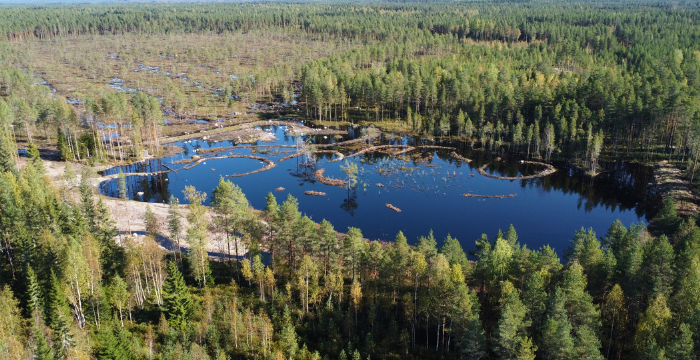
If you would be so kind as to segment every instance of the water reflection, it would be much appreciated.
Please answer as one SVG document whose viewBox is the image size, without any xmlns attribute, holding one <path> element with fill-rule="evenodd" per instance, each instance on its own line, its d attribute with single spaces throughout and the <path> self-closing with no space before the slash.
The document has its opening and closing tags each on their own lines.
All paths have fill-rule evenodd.
<svg viewBox="0 0 700 360">
<path fill-rule="evenodd" d="M 359 203 L 357 200 L 357 192 L 356 188 L 351 189 L 353 190 L 348 189 L 348 193 L 347 198 L 343 200 L 343 202 L 340 206 L 340 208 L 347 212 L 351 216 L 355 216 L 355 211 L 359 208 Z"/>
<path fill-rule="evenodd" d="M 553 162 L 558 172 L 546 177 L 515 181 L 491 179 L 478 174 L 476 170 L 485 165 L 489 174 L 508 177 L 534 174 L 542 170 L 540 166 L 479 151 L 471 151 L 468 144 L 445 142 L 437 144 L 422 139 L 384 134 L 380 143 L 409 146 L 432 145 L 454 145 L 458 154 L 473 161 L 465 164 L 451 156 L 452 149 L 419 149 L 397 156 L 386 151 L 373 152 L 346 159 L 358 164 L 358 185 L 352 189 L 323 185 L 314 178 L 314 171 L 324 168 L 326 177 L 345 178 L 339 166 L 345 162 L 330 162 L 338 157 L 332 152 L 316 153 L 316 163 L 310 165 L 301 157 L 280 161 L 284 157 L 297 153 L 295 143 L 301 138 L 290 135 L 284 126 L 270 126 L 262 129 L 276 133 L 276 142 L 255 145 L 237 145 L 232 141 L 187 140 L 176 144 L 186 149 L 182 154 L 107 170 L 105 174 L 118 173 L 120 169 L 126 173 L 150 173 L 145 176 L 127 176 L 129 198 L 152 202 L 167 202 L 172 194 L 184 203 L 182 191 L 186 185 L 195 185 L 198 190 L 211 193 L 221 176 L 253 171 L 265 166 L 256 160 L 237 158 L 211 159 L 226 154 L 258 155 L 277 162 L 277 166 L 270 170 L 242 177 L 229 178 L 242 188 L 252 206 L 261 209 L 265 207 L 265 196 L 271 191 L 282 202 L 288 193 L 298 198 L 301 212 L 311 216 L 317 223 L 326 218 L 341 232 L 349 226 L 360 227 L 366 237 L 391 240 L 399 230 L 404 232 L 410 241 L 433 230 L 439 239 L 449 234 L 459 239 L 466 249 L 473 249 L 473 242 L 484 232 L 491 235 L 513 223 L 524 243 L 533 248 L 549 244 L 561 250 L 567 246 L 576 229 L 592 227 L 599 234 L 604 234 L 608 226 L 617 218 L 626 224 L 651 219 L 658 210 L 659 200 L 651 167 L 622 162 L 602 163 L 603 172 L 594 178 L 587 176 L 584 171 L 562 162 Z M 361 136 L 361 127 L 346 127 L 347 135 L 339 137 L 305 136 L 304 140 L 317 144 L 353 139 Z M 101 184 L 102 194 L 118 197 L 117 179 Z M 518 194 L 514 197 L 505 199 L 464 198 L 464 193 L 486 195 Z M 191 168 L 193 155 L 201 156 L 207 161 Z M 303 193 L 308 190 L 326 192 L 327 196 L 308 196 Z M 388 202 L 403 210 L 399 214 L 385 207 Z M 343 150 L 346 156 L 357 150 Z M 179 171 L 164 173 L 154 173 L 172 169 Z M 274 190 L 281 187 L 286 188 L 281 193 Z"/>
</svg>

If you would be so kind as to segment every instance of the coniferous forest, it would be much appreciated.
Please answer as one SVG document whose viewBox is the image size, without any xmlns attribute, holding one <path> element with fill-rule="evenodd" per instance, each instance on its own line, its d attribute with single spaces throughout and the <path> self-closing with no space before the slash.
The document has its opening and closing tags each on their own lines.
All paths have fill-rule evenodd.
<svg viewBox="0 0 700 360">
<path fill-rule="evenodd" d="M 39 5 L 0 5 L 0 359 L 184 359 L 343 359 L 698 359 L 700 355 L 700 229 L 694 200 L 700 154 L 700 3 L 691 1 L 603 1 L 290 2 Z M 512 225 L 477 239 L 436 238 L 432 232 L 415 239 L 396 233 L 392 241 L 365 239 L 361 227 L 340 228 L 300 212 L 298 198 L 267 196 L 265 208 L 253 208 L 235 180 L 222 177 L 214 190 L 189 187 L 165 204 L 145 205 L 142 217 L 128 196 L 126 174 L 104 175 L 103 170 L 172 154 L 174 139 L 190 139 L 199 132 L 232 129 L 275 119 L 302 119 L 326 127 L 362 124 L 368 144 L 375 128 L 429 140 L 459 142 L 474 152 L 543 162 L 562 161 L 595 178 L 603 162 L 623 161 L 647 165 L 668 164 L 688 190 L 688 197 L 679 196 L 676 188 L 663 192 L 657 215 L 647 223 L 611 223 L 606 233 L 574 228 L 565 248 L 530 248 Z M 118 181 L 118 199 L 102 195 L 98 184 L 109 176 Z M 342 165 L 349 193 L 358 170 L 354 162 Z M 318 149 L 301 144 L 300 154 L 309 157 Z M 225 246 L 220 252 L 212 252 L 213 237 Z M 142 226 L 146 234 L 136 234 L 132 227 Z M 162 247 L 164 238 L 177 247 Z"/>
</svg>

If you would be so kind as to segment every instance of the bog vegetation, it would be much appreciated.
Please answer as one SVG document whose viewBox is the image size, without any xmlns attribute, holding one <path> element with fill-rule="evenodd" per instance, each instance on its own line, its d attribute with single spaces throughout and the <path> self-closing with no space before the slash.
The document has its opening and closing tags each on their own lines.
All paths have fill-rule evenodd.
<svg viewBox="0 0 700 360">
<path fill-rule="evenodd" d="M 331 223 L 300 214 L 297 199 L 268 196 L 265 211 L 252 210 L 239 187 L 224 178 L 210 195 L 188 186 L 185 207 L 172 200 L 167 219 L 146 211 L 146 236 L 119 233 L 103 199 L 95 194 L 89 165 L 78 178 L 68 166 L 62 181 L 50 181 L 39 150 L 54 148 L 64 161 L 92 164 L 132 161 L 163 152 L 162 139 L 210 128 L 220 119 L 234 124 L 287 115 L 328 122 L 367 122 L 396 131 L 463 140 L 476 149 L 540 160 L 565 159 L 595 173 L 600 158 L 645 161 L 671 160 L 693 182 L 700 150 L 700 13 L 695 2 L 509 3 L 279 3 L 251 4 L 104 5 L 0 7 L 0 289 L 0 358 L 5 359 L 473 359 L 697 359 L 700 350 L 700 233 L 695 217 L 680 218 L 670 198 L 650 229 L 641 224 L 612 224 L 606 235 L 576 228 L 562 260 L 552 248 L 529 249 L 513 227 L 477 240 L 469 257 L 456 238 L 436 239 L 430 234 L 414 241 L 398 233 L 394 242 L 367 241 L 359 228 L 335 229 Z M 210 255 L 208 240 L 212 232 L 226 241 L 227 251 Z M 178 245 L 174 250 L 159 246 L 163 236 Z M 347 169 L 349 184 L 358 170 Z M 28 150 L 20 160 L 17 148 Z M 212 210 L 201 204 L 211 198 Z"/>
</svg>

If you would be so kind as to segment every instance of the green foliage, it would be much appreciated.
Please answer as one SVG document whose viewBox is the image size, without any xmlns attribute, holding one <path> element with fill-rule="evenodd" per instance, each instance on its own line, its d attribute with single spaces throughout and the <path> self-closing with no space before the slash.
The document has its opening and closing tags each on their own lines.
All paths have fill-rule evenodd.
<svg viewBox="0 0 700 360">
<path fill-rule="evenodd" d="M 71 161 L 75 160 L 74 154 L 72 149 L 68 143 L 68 141 L 65 136 L 64 132 L 58 129 L 57 138 L 57 146 L 60 153 L 61 157 L 64 161 Z"/>
<path fill-rule="evenodd" d="M 348 189 L 354 187 L 357 183 L 357 179 L 358 167 L 356 163 L 350 162 L 346 160 L 344 164 L 340 166 L 340 168 L 346 176 Z"/>
<path fill-rule="evenodd" d="M 19 303 L 14 297 L 13 293 L 7 285 L 0 289 L 0 358 L 7 359 L 21 359 L 25 353 L 26 340 L 23 329 L 23 320 L 20 312 Z"/>
<path fill-rule="evenodd" d="M 49 287 L 46 296 L 44 312 L 46 318 L 46 322 L 55 332 L 59 328 L 61 320 L 65 315 L 67 309 L 66 298 L 63 292 L 62 287 L 55 273 L 51 269 Z"/>
<path fill-rule="evenodd" d="M 532 345 L 532 341 L 527 336 L 527 328 L 531 325 L 526 319 L 527 309 L 520 299 L 518 292 L 509 281 L 502 285 L 503 290 L 502 299 L 503 306 L 501 310 L 501 317 L 498 322 L 497 351 L 501 358 L 526 358 L 529 354 L 533 354 Z"/>
<path fill-rule="evenodd" d="M 33 335 L 36 345 L 34 352 L 34 360 L 53 360 L 54 358 L 53 352 L 47 341 L 46 336 L 42 330 L 37 326 L 35 324 L 34 328 Z"/>
<path fill-rule="evenodd" d="M 61 312 L 59 312 L 55 319 L 55 323 L 53 327 L 53 350 L 55 358 L 60 359 L 66 359 L 71 348 L 72 348 L 76 345 L 73 334 L 71 332 L 69 326 L 69 319 Z"/>
<path fill-rule="evenodd" d="M 571 335 L 572 331 L 572 326 L 568 319 L 566 311 L 566 297 L 561 289 L 557 288 L 551 297 L 549 307 L 547 318 L 543 324 L 540 348 L 543 356 L 548 359 L 565 359 L 574 357 L 574 340 Z"/>
<path fill-rule="evenodd" d="M 668 350 L 668 358 L 671 359 L 686 360 L 695 359 L 694 348 L 695 344 L 693 340 L 693 332 L 688 324 L 684 323 L 680 325 L 680 331 L 678 335 L 671 343 Z"/>
<path fill-rule="evenodd" d="M 118 313 L 122 326 L 124 322 L 124 311 L 128 305 L 129 297 L 129 293 L 127 288 L 127 284 L 119 275 L 115 275 L 112 280 L 111 288 L 109 294 L 109 302 L 115 309 Z"/>
<path fill-rule="evenodd" d="M 96 346 L 95 355 L 98 359 L 113 360 L 125 360 L 136 359 L 134 352 L 131 345 L 132 343 L 128 333 L 123 327 L 114 324 L 114 322 L 106 323 L 101 326 L 96 337 L 98 342 Z"/>
<path fill-rule="evenodd" d="M 118 188 L 119 198 L 123 200 L 127 200 L 128 198 L 127 188 L 126 181 L 126 176 L 121 169 L 118 176 Z"/>
<path fill-rule="evenodd" d="M 43 297 L 38 279 L 34 271 L 31 266 L 28 266 L 27 271 L 27 313 L 30 315 L 34 315 L 35 312 L 39 312 L 39 317 L 42 318 L 41 313 L 43 310 L 42 301 Z"/>
<path fill-rule="evenodd" d="M 187 327 L 189 319 L 193 310 L 193 301 L 189 290 L 185 283 L 182 275 L 173 262 L 168 262 L 168 275 L 163 286 L 163 303 L 162 308 L 170 325 L 178 329 L 183 330 Z"/>
<path fill-rule="evenodd" d="M 44 167 L 43 160 L 41 159 L 39 151 L 37 147 L 34 143 L 35 142 L 31 142 L 28 144 L 27 153 L 31 162 L 37 170 L 38 171 L 43 174 L 44 172 Z"/>
<path fill-rule="evenodd" d="M 432 233 L 414 240 L 397 233 L 395 244 L 366 241 L 357 227 L 338 237 L 332 224 L 301 215 L 298 201 L 289 195 L 282 205 L 269 193 L 262 222 L 254 216 L 244 195 L 234 183 L 222 179 L 211 197 L 217 231 L 237 245 L 240 237 L 250 253 L 242 274 L 251 284 L 233 278 L 208 256 L 209 225 L 204 194 L 188 188 L 188 230 L 183 227 L 177 199 L 171 198 L 168 220 L 169 235 L 179 246 L 185 229 L 191 253 L 185 261 L 201 288 L 191 290 L 172 261 L 165 277 L 163 252 L 148 241 L 115 243 L 115 223 L 84 177 L 74 202 L 75 173 L 66 165 L 66 186 L 62 193 L 45 184 L 35 140 L 55 144 L 65 161 L 81 161 L 111 152 L 114 159 L 130 160 L 122 144 L 139 158 L 144 147 L 157 151 L 163 110 L 174 109 L 181 119 L 201 112 L 202 100 L 169 76 L 164 86 L 138 85 L 164 93 L 163 105 L 145 92 L 92 94 L 93 89 L 77 89 L 75 97 L 91 92 L 85 110 L 92 120 L 38 82 L 34 74 L 51 68 L 31 69 L 36 50 L 43 43 L 77 42 L 92 34 L 99 41 L 132 32 L 139 39 L 182 33 L 220 39 L 222 46 L 191 48 L 185 55 L 165 46 L 157 55 L 178 66 L 172 59 L 186 57 L 198 66 L 233 57 L 237 50 L 227 44 L 226 33 L 294 39 L 292 48 L 309 40 L 331 49 L 325 58 L 317 49 L 302 49 L 318 58 L 308 62 L 297 58 L 277 68 L 252 70 L 251 77 L 228 79 L 222 62 L 223 89 L 210 103 L 240 107 L 239 100 L 299 99 L 310 117 L 326 120 L 391 120 L 418 133 L 459 137 L 473 146 L 517 156 L 573 159 L 594 173 L 608 157 L 630 157 L 644 162 L 665 159 L 683 165 L 691 178 L 697 173 L 700 76 L 698 11 L 696 3 L 539 3 L 245 4 L 166 4 L 15 7 L 0 8 L 0 32 L 13 42 L 1 42 L 0 48 L 0 196 L 0 282 L 18 290 L 19 303 L 7 286 L 0 293 L 0 359 L 97 358 L 103 359 L 158 358 L 415 359 L 460 358 L 575 359 L 696 358 L 700 310 L 700 232 L 692 220 L 683 221 L 669 198 L 649 232 L 642 224 L 626 227 L 616 221 L 601 240 L 591 229 L 575 232 L 563 266 L 553 248 L 527 249 L 512 226 L 491 240 L 485 236 L 469 247 L 448 235 L 440 250 Z M 104 79 L 104 69 L 92 70 L 90 62 L 113 62 L 87 54 L 74 60 L 69 43 L 57 58 L 81 78 Z M 15 138 L 26 136 L 30 162 L 18 170 Z M 98 122 L 118 124 L 121 137 L 104 144 Z M 120 50 L 118 64 L 145 63 L 141 54 Z M 156 334 L 152 330 L 161 290 L 163 319 Z M 343 165 L 351 188 L 356 180 L 357 163 Z M 118 179 L 119 198 L 129 198 L 124 173 Z M 149 234 L 157 232 L 151 210 L 145 220 Z M 258 250 L 268 250 L 272 259 L 268 268 Z M 472 264 L 463 249 L 475 250 Z"/>
<path fill-rule="evenodd" d="M 187 240 L 190 246 L 190 250 L 188 256 L 192 272 L 200 287 L 208 287 L 213 280 L 211 276 L 211 271 L 208 254 L 208 232 L 209 220 L 205 206 L 202 204 L 206 198 L 206 193 L 197 191 L 193 186 L 187 186 L 183 192 L 188 202 L 188 212 L 187 219 L 190 225 L 187 229 Z"/>
<path fill-rule="evenodd" d="M 471 264 L 468 259 L 461 245 L 457 239 L 452 237 L 448 234 L 445 240 L 443 245 L 440 249 L 440 253 L 444 255 L 450 264 L 451 265 L 457 264 L 461 266 L 465 276 L 469 276 L 471 268 Z"/>
<path fill-rule="evenodd" d="M 168 225 L 168 229 L 170 237 L 174 241 L 177 246 L 177 250 L 179 255 L 179 261 L 181 264 L 182 260 L 180 241 L 182 234 L 183 229 L 182 220 L 182 215 L 179 208 L 179 200 L 172 195 L 171 196 L 169 202 L 167 221 Z"/>
</svg>

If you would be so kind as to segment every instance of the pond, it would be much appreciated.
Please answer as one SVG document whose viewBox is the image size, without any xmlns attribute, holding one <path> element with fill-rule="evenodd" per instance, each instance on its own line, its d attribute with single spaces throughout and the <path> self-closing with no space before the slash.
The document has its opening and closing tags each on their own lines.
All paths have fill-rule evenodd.
<svg viewBox="0 0 700 360">
<path fill-rule="evenodd" d="M 152 173 L 160 170 L 181 169 L 174 172 L 127 176 L 128 195 L 133 200 L 166 203 L 172 194 L 184 204 L 183 189 L 189 184 L 210 195 L 222 176 L 252 172 L 267 166 L 270 160 L 277 165 L 270 169 L 240 177 L 226 178 L 240 186 L 253 207 L 264 210 L 266 194 L 273 192 L 279 204 L 290 194 L 298 199 L 300 211 L 319 223 L 324 219 L 331 222 L 337 231 L 345 232 L 349 226 L 360 228 L 364 236 L 371 239 L 391 240 L 402 230 L 411 243 L 433 231 L 440 245 L 448 233 L 459 240 L 465 250 L 475 250 L 474 242 L 485 232 L 492 240 L 499 229 L 505 231 L 511 223 L 517 231 L 520 243 L 534 250 L 549 244 L 561 255 L 578 228 L 592 228 L 601 237 L 618 218 L 626 226 L 639 222 L 647 223 L 657 212 L 659 204 L 652 168 L 633 163 L 621 162 L 601 164 L 604 171 L 593 179 L 578 169 L 563 162 L 552 162 L 557 171 L 550 175 L 530 179 L 500 180 L 480 174 L 512 177 L 536 174 L 547 169 L 541 165 L 470 150 L 462 143 L 433 144 L 420 139 L 383 134 L 374 144 L 397 145 L 350 157 L 357 149 L 348 147 L 317 147 L 327 152 L 317 153 L 316 165 L 307 166 L 304 157 L 289 157 L 297 152 L 296 144 L 303 139 L 314 144 L 328 144 L 360 138 L 362 129 L 348 126 L 344 135 L 291 136 L 286 126 L 266 126 L 261 129 L 276 136 L 276 141 L 253 146 L 227 141 L 218 142 L 196 139 L 174 143 L 184 148 L 184 152 L 174 156 L 107 170 L 104 175 L 119 173 Z M 322 184 L 314 176 L 315 170 L 324 169 L 323 177 L 346 179 L 340 167 L 346 161 L 358 164 L 357 185 L 352 189 Z M 112 179 L 100 184 L 103 195 L 116 197 L 118 179 Z M 305 191 L 324 192 L 326 196 L 308 196 Z M 204 160 L 192 163 L 191 156 L 199 154 Z M 252 158 L 212 158 L 232 155 Z M 400 212 L 388 208 L 387 203 L 398 208 Z M 506 196 L 501 199 L 477 196 Z"/>
</svg>

